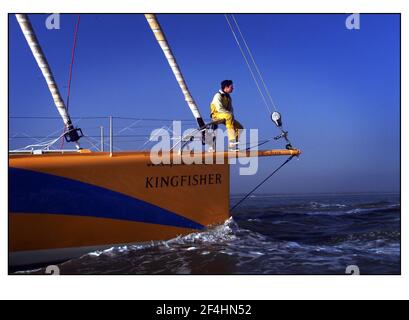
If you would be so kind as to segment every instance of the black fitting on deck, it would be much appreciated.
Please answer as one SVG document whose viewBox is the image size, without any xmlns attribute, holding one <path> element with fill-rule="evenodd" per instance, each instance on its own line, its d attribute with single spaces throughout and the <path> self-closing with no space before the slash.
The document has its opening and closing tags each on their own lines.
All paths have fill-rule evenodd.
<svg viewBox="0 0 409 320">
<path fill-rule="evenodd" d="M 72 124 L 70 126 L 69 124 L 68 130 L 64 135 L 65 140 L 68 142 L 77 142 L 83 135 L 82 130 L 79 128 L 74 128 Z"/>
</svg>

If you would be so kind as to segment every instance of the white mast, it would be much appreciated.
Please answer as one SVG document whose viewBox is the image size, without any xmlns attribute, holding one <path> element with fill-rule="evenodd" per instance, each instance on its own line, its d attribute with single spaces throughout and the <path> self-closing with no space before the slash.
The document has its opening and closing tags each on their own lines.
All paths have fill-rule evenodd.
<svg viewBox="0 0 409 320">
<path fill-rule="evenodd" d="M 187 103 L 197 122 L 199 127 L 203 127 L 205 124 L 194 100 L 190 93 L 182 74 L 174 56 L 164 34 L 155 14 L 145 14 L 145 18 L 147 19 L 148 23 L 154 34 L 169 64 L 180 87 Z"/>
<path fill-rule="evenodd" d="M 66 126 L 68 130 L 68 134 L 70 141 L 75 142 L 79 149 L 78 141 L 80 137 L 77 132 L 74 128 L 64 102 L 61 97 L 59 90 L 46 58 L 42 50 L 31 24 L 27 15 L 25 14 L 16 14 L 16 17 L 19 24 L 28 44 L 39 67 L 46 81 L 48 87 L 50 91 L 56 107 Z"/>
</svg>

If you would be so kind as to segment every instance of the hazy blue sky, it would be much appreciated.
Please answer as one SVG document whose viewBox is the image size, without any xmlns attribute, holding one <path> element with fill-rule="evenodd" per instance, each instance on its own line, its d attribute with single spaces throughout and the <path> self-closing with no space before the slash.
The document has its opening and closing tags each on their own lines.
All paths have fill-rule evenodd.
<svg viewBox="0 0 409 320">
<path fill-rule="evenodd" d="M 304 151 L 299 160 L 294 160 L 259 191 L 275 193 L 321 192 L 399 191 L 400 169 L 400 15 L 361 15 L 361 30 L 348 30 L 345 26 L 346 15 L 303 15 L 245 14 L 236 17 L 268 85 L 273 98 L 282 114 L 294 145 Z M 168 65 L 143 15 L 81 15 L 76 61 L 73 78 L 70 112 L 73 117 L 110 115 L 128 117 L 190 119 L 191 115 Z M 277 134 L 223 15 L 158 15 L 192 93 L 204 116 L 208 117 L 210 102 L 222 79 L 233 79 L 235 84 L 234 100 L 236 116 L 246 128 L 259 128 L 261 137 L 270 137 Z M 9 116 L 58 116 L 45 82 L 13 15 L 9 15 Z M 60 30 L 47 30 L 44 23 L 46 15 L 29 15 L 65 99 L 76 15 L 62 15 Z M 237 175 L 237 168 L 232 169 L 231 193 L 247 191 L 285 159 L 283 158 L 260 159 L 260 169 L 257 175 L 243 178 Z M 52 132 L 62 123 L 17 121 L 10 119 L 10 134 L 31 133 L 41 129 L 43 134 Z M 271 148 L 280 148 L 284 145 L 280 142 L 267 146 Z"/>
</svg>

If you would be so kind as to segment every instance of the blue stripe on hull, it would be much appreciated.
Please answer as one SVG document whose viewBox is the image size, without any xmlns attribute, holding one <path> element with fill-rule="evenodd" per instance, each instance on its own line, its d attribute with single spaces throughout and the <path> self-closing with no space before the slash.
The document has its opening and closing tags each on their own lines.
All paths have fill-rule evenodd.
<svg viewBox="0 0 409 320">
<path fill-rule="evenodd" d="M 201 224 L 167 210 L 146 202 L 111 190 L 75 180 L 49 174 L 36 172 L 23 169 L 9 168 L 9 212 L 36 213 L 58 214 L 96 217 L 149 223 L 195 229 L 199 230 L 204 228 Z"/>
</svg>

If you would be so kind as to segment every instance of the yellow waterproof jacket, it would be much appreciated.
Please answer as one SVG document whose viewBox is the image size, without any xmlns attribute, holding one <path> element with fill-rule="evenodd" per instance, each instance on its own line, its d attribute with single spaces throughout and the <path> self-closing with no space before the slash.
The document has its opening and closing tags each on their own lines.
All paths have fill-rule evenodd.
<svg viewBox="0 0 409 320">
<path fill-rule="evenodd" d="M 210 106 L 211 112 L 211 117 L 213 114 L 220 113 L 226 113 L 233 114 L 232 98 L 229 94 L 225 93 L 221 90 L 219 90 L 215 95 L 212 101 Z"/>
</svg>

